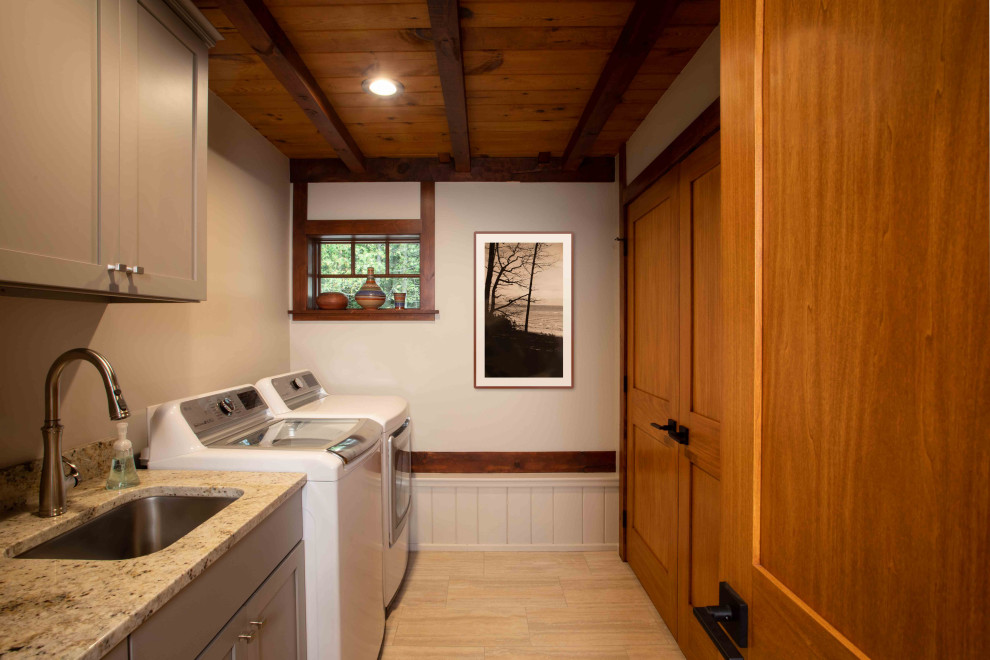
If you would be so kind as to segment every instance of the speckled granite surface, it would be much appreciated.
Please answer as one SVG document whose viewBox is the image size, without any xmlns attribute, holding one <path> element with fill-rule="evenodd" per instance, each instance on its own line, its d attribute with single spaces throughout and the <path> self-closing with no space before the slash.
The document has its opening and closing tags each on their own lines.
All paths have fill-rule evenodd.
<svg viewBox="0 0 990 660">
<path fill-rule="evenodd" d="M 16 510 L 32 504 L 37 505 L 41 471 L 41 459 L 0 469 L 0 515 L 5 516 Z M 96 479 L 105 480 L 108 474 L 113 454 L 113 443 L 115 439 L 105 439 L 63 451 L 63 456 L 78 467 L 80 474 L 80 480 Z"/>
<path fill-rule="evenodd" d="M 42 519 L 25 511 L 0 523 L 0 657 L 23 658 L 97 659 L 119 643 L 304 485 L 304 474 L 141 470 L 141 486 L 123 491 L 106 491 L 102 480 L 92 480 L 69 492 L 69 512 L 55 519 Z M 243 494 L 234 502 L 169 547 L 150 555 L 121 561 L 97 561 L 14 559 L 15 555 L 130 500 L 152 495 L 232 495 Z"/>
</svg>

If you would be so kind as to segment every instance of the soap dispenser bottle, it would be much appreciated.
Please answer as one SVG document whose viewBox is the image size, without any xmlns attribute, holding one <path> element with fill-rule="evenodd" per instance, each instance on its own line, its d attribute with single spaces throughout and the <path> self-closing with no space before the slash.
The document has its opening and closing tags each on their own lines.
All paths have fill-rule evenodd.
<svg viewBox="0 0 990 660">
<path fill-rule="evenodd" d="M 105 487 L 109 490 L 117 490 L 137 486 L 140 482 L 137 472 L 131 443 L 126 436 L 128 426 L 126 422 L 121 422 L 117 424 L 118 437 L 113 446 L 114 453 L 110 473 Z"/>
</svg>

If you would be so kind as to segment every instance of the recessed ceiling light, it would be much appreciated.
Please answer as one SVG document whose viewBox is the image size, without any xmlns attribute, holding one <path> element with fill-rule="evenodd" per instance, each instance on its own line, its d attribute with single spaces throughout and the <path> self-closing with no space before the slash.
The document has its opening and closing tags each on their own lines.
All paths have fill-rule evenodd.
<svg viewBox="0 0 990 660">
<path fill-rule="evenodd" d="M 403 91 L 403 87 L 401 83 L 387 78 L 366 79 L 362 84 L 362 88 L 367 92 L 380 96 L 393 96 Z"/>
</svg>

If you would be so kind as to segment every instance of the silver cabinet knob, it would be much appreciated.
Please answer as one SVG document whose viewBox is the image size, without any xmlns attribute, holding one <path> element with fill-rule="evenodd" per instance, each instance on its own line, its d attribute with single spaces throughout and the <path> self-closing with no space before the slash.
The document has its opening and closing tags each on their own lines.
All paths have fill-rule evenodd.
<svg viewBox="0 0 990 660">
<path fill-rule="evenodd" d="M 254 621 L 249 621 L 250 625 L 255 627 L 259 629 L 262 628 L 265 623 L 265 619 L 260 619 L 262 620 Z"/>
<path fill-rule="evenodd" d="M 245 634 L 239 634 L 238 639 L 244 640 L 249 644 L 254 640 L 255 634 L 254 630 L 252 632 Z"/>
<path fill-rule="evenodd" d="M 125 272 L 131 274 L 144 274 L 144 268 L 140 266 L 130 266 L 121 263 L 107 264 L 107 270 L 113 272 Z"/>
</svg>

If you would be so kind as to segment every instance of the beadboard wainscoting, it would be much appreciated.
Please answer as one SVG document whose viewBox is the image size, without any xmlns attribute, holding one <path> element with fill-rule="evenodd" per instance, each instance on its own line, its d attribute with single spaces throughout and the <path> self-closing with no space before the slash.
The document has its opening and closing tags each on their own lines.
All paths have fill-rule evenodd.
<svg viewBox="0 0 990 660">
<path fill-rule="evenodd" d="M 574 474 L 466 475 L 421 473 L 412 475 L 413 508 L 410 521 L 410 543 L 413 550 L 534 551 L 538 550 L 567 551 L 611 550 L 617 548 L 620 522 L 618 474 Z"/>
</svg>

